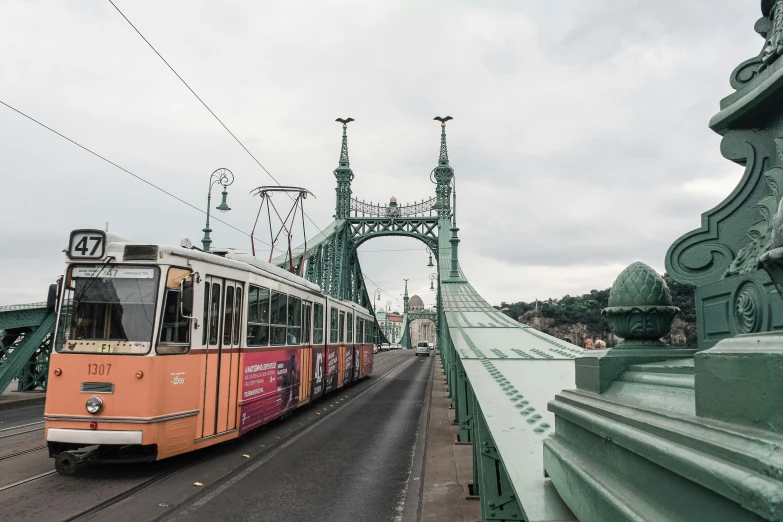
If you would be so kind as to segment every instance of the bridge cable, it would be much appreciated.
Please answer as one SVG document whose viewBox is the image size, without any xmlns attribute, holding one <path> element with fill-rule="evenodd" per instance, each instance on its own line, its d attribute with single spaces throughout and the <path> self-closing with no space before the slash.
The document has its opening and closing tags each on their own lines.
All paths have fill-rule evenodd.
<svg viewBox="0 0 783 522">
<path fill-rule="evenodd" d="M 118 7 L 113 0 L 108 0 L 115 9 L 144 41 L 166 65 L 196 98 L 220 124 L 242 148 L 259 166 L 277 185 L 282 187 L 281 183 L 272 175 L 227 126 L 189 85 L 157 50 L 149 41 Z M 302 208 L 302 213 L 319 231 L 323 236 L 323 231 Z M 376 284 L 376 287 L 381 288 L 382 292 L 388 295 L 399 302 L 399 300 L 384 290 Z M 286 195 L 294 202 L 294 198 L 289 194 Z"/>
<path fill-rule="evenodd" d="M 108 0 L 117 11 L 128 23 L 144 41 L 167 66 L 196 98 L 209 112 L 231 136 L 244 150 L 278 186 L 282 187 L 281 183 L 272 175 L 226 125 L 198 95 L 146 38 L 117 6 L 113 0 Z M 303 211 L 305 216 L 323 235 L 323 230 L 313 221 L 307 213 Z M 294 198 L 289 194 L 286 195 L 294 202 Z"/>
<path fill-rule="evenodd" d="M 0 100 L 1 104 L 71 143 L 91 154 L 139 180 L 148 185 L 190 207 L 206 215 L 204 210 L 186 201 L 123 167 L 77 142 L 30 116 L 10 105 Z M 209 216 L 214 220 L 219 222 L 249 237 L 249 234 L 234 226 L 214 216 Z M 258 242 L 270 247 L 272 246 L 262 240 L 254 239 Z"/>
</svg>

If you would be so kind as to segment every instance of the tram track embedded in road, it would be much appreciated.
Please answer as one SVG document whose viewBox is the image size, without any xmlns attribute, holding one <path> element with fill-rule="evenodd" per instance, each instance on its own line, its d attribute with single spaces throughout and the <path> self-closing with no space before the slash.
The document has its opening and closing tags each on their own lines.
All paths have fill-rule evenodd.
<svg viewBox="0 0 783 522">
<path fill-rule="evenodd" d="M 20 486 L 45 477 L 56 473 L 55 469 L 46 472 L 29 477 L 0 487 L 0 492 L 2 492 L 15 487 Z"/>
<path fill-rule="evenodd" d="M 211 485 L 195 502 L 189 503 L 190 498 L 178 504 L 175 508 L 188 504 L 186 508 L 176 513 L 172 513 L 173 509 L 155 519 L 155 522 L 177 522 L 186 518 L 199 508 L 206 504 L 249 474 L 276 456 L 279 452 L 292 444 L 334 416 L 330 415 L 321 418 L 289 438 L 282 440 L 274 446 L 269 448 L 244 465 L 237 468 Z M 340 409 L 335 410 L 336 413 L 343 411 L 345 406 L 368 393 L 373 387 L 381 382 L 387 377 L 412 364 L 417 359 L 408 357 L 368 384 L 365 388 L 345 402 Z"/>
<path fill-rule="evenodd" d="M 139 484 L 84 511 L 65 519 L 64 522 L 73 522 L 92 519 L 95 515 L 162 482 L 166 479 L 197 465 L 220 449 L 220 446 L 202 449 L 205 453 L 194 460 L 176 466 Z M 211 485 L 212 493 L 246 471 L 254 465 L 260 465 L 277 455 L 279 451 L 319 425 L 333 415 L 328 415 L 321 418 L 302 430 L 298 431 L 291 437 L 281 439 L 277 444 L 267 447 L 265 451 L 256 456 L 248 462 L 230 472 L 220 480 Z M 343 406 L 362 396 L 374 386 L 387 377 L 392 375 L 403 368 L 406 364 L 410 364 L 417 359 L 411 358 L 405 358 L 383 374 L 367 383 L 367 386 L 341 405 Z M 176 509 L 189 503 L 191 497 L 175 505 L 167 512 L 158 517 L 156 521 L 172 519 L 176 520 L 180 513 L 176 513 Z M 23 484 L 54 473 L 53 471 L 10 485 L 6 488 Z M 342 408 L 333 411 L 339 412 Z"/>
<path fill-rule="evenodd" d="M 34 428 L 19 432 L 10 434 L 0 435 L 0 440 L 26 434 L 28 433 L 32 433 L 37 431 L 41 431 L 45 428 L 42 427 L 38 428 Z M 16 429 L 14 428 L 8 428 L 11 429 Z"/>
<path fill-rule="evenodd" d="M 7 431 L 18 429 L 35 425 L 42 424 L 46 421 L 35 421 L 37 422 L 28 423 L 10 427 L 0 429 L 0 433 Z"/>
<path fill-rule="evenodd" d="M 126 499 L 130 498 L 178 473 L 186 470 L 202 462 L 219 450 L 220 446 L 202 449 L 203 454 L 193 455 L 197 459 L 177 465 L 145 481 L 86 510 L 67 518 L 64 522 L 72 522 L 91 519 L 95 515 Z M 219 488 L 249 469 L 253 465 L 261 465 L 275 456 L 282 450 L 301 436 L 314 429 L 333 415 L 328 415 L 321 418 L 302 430 L 297 432 L 294 437 L 281 439 L 277 444 L 267 447 L 265 451 L 213 484 L 211 488 Z M 400 362 L 395 361 L 391 356 L 382 359 L 396 364 L 383 374 L 367 382 L 367 386 L 341 405 L 346 405 L 365 394 L 377 384 L 401 370 L 405 366 L 414 362 L 416 358 L 406 358 Z M 0 486 L 0 492 L 2 492 L 40 480 L 57 473 L 53 469 Z M 177 519 L 180 513 L 174 513 L 177 508 L 187 504 L 192 497 L 172 507 L 173 509 L 160 516 L 157 520 Z M 0 461 L 46 449 L 46 446 L 41 446 L 0 457 Z M 8 438 L 33 432 L 43 430 L 43 426 L 15 433 L 0 435 L 0 439 Z M 40 421 L 2 429 L 0 433 L 7 431 L 34 426 L 44 422 Z M 339 412 L 342 408 L 333 411 Z"/>
<path fill-rule="evenodd" d="M 7 459 L 41 450 L 48 447 L 44 445 L 45 446 L 40 446 L 20 451 L 6 455 L 0 456 L 0 461 Z"/>
</svg>

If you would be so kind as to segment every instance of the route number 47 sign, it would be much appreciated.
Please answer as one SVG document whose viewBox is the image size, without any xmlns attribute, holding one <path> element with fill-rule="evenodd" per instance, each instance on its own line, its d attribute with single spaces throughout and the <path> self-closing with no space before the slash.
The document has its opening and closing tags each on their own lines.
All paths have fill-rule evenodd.
<svg viewBox="0 0 783 522">
<path fill-rule="evenodd" d="M 68 251 L 68 256 L 73 259 L 101 259 L 105 255 L 106 237 L 105 232 L 98 230 L 75 230 L 71 232 Z"/>
</svg>

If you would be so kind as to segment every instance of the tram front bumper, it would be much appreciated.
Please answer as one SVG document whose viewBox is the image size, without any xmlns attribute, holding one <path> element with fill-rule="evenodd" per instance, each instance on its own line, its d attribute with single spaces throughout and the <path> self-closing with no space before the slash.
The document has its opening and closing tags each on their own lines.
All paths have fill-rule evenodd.
<svg viewBox="0 0 783 522">
<path fill-rule="evenodd" d="M 140 445 L 142 442 L 142 431 L 102 430 L 67 429 L 59 428 L 48 428 L 46 437 L 48 442 L 54 442 L 71 443 L 89 445 Z"/>
</svg>

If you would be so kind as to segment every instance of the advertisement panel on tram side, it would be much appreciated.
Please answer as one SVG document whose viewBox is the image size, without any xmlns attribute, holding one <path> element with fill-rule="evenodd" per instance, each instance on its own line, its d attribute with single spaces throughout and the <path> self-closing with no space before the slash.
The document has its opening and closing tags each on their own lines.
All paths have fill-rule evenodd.
<svg viewBox="0 0 783 522">
<path fill-rule="evenodd" d="M 350 383 L 353 379 L 354 346 L 347 346 L 345 352 L 345 362 L 343 379 L 346 384 Z"/>
<path fill-rule="evenodd" d="M 311 381 L 312 399 L 322 396 L 324 393 L 324 370 L 325 366 L 324 355 L 324 347 L 313 346 L 312 351 L 312 377 Z"/>
<path fill-rule="evenodd" d="M 296 407 L 299 400 L 299 385 L 301 373 L 299 348 L 269 351 L 245 352 L 243 359 L 242 386 L 242 405 L 240 411 L 240 435 L 267 422 Z"/>
<path fill-rule="evenodd" d="M 372 349 L 370 345 L 362 347 L 362 371 L 361 375 L 365 376 L 369 375 L 372 371 L 373 367 L 373 358 Z"/>
<path fill-rule="evenodd" d="M 361 365 L 360 355 L 362 350 L 362 345 L 356 347 L 352 350 L 352 354 L 354 362 L 353 363 L 353 378 L 356 382 L 360 377 Z"/>
<path fill-rule="evenodd" d="M 338 382 L 338 358 L 339 346 L 327 346 L 326 371 L 326 383 L 325 392 L 327 393 L 336 389 Z"/>
</svg>

